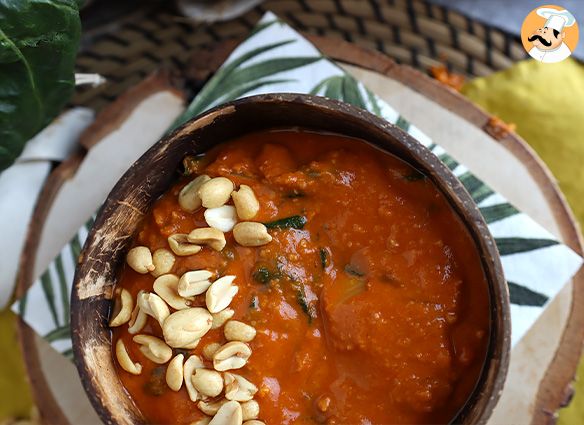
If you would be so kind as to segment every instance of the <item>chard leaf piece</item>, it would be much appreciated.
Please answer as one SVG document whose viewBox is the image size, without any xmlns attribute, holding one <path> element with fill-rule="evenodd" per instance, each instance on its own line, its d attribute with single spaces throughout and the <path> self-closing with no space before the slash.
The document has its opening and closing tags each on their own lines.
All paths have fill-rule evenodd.
<svg viewBox="0 0 584 425">
<path fill-rule="evenodd" d="M 80 38 L 81 26 L 77 1 L 72 0 L 30 0 L 26 1 L 0 1 L 0 172 L 10 166 L 21 153 L 26 143 L 57 116 L 68 101 L 74 90 L 74 65 Z"/>
<path fill-rule="evenodd" d="M 273 229 L 278 228 L 282 229 L 287 228 L 302 229 L 307 222 L 306 217 L 300 215 L 297 215 L 285 218 L 284 218 L 263 224 L 269 229 Z"/>
</svg>

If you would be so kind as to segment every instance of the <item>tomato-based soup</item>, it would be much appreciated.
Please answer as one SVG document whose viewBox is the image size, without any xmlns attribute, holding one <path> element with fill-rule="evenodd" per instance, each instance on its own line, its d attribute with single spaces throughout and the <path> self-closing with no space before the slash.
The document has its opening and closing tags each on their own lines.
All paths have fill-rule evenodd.
<svg viewBox="0 0 584 425">
<path fill-rule="evenodd" d="M 169 273 L 180 277 L 188 271 L 205 270 L 212 272 L 211 282 L 223 276 L 235 276 L 233 283 L 238 289 L 228 307 L 234 310 L 233 319 L 254 327 L 256 336 L 246 343 L 252 354 L 241 369 L 227 370 L 244 377 L 258 388 L 253 397 L 259 406 L 258 420 L 266 424 L 344 424 L 447 423 L 456 415 L 474 389 L 483 366 L 489 338 L 489 311 L 488 288 L 476 248 L 464 225 L 431 180 L 401 160 L 362 141 L 331 134 L 293 130 L 255 133 L 221 145 L 201 156 L 185 158 L 186 173 L 157 201 L 139 228 L 133 244 L 154 251 L 161 248 L 170 250 L 168 237 L 207 227 L 203 206 L 189 213 L 178 204 L 181 189 L 199 175 L 229 178 L 237 191 L 243 184 L 250 187 L 259 203 L 259 212 L 248 221 L 265 224 L 272 241 L 258 246 L 243 246 L 236 241 L 232 230 L 225 232 L 226 245 L 220 251 L 204 244 L 198 253 L 177 256 Z M 210 403 L 222 400 L 225 393 L 192 401 L 184 385 L 177 391 L 171 390 L 165 380 L 168 363 L 156 364 L 143 354 L 126 324 L 112 328 L 114 345 L 121 339 L 131 360 L 142 365 L 139 375 L 126 372 L 116 363 L 121 381 L 141 412 L 150 423 L 189 424 L 207 416 L 197 407 L 201 399 Z M 172 348 L 172 355 L 200 356 L 205 368 L 214 370 L 213 360 L 202 353 L 210 343 L 226 344 L 224 326 L 207 331 L 194 348 Z M 140 290 L 153 293 L 154 276 L 150 273 L 141 274 L 125 264 L 118 287 L 129 291 L 135 303 Z M 136 334 L 152 335 L 164 340 L 161 324 L 149 315 L 145 326 Z M 188 306 L 206 308 L 205 293 L 189 298 Z"/>
</svg>

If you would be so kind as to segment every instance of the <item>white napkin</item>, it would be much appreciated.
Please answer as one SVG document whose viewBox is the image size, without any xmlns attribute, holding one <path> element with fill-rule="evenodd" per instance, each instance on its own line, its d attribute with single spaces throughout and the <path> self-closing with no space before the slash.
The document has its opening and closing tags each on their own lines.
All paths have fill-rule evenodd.
<svg viewBox="0 0 584 425">
<path fill-rule="evenodd" d="M 9 300 L 13 290 L 19 263 L 19 259 L 31 216 L 38 196 L 45 180 L 51 170 L 51 161 L 61 161 L 68 157 L 75 148 L 80 134 L 93 120 L 94 114 L 92 110 L 85 108 L 74 108 L 64 113 L 36 136 L 28 142 L 23 152 L 14 164 L 0 174 L 0 232 L 1 236 L 0 241 L 0 271 L 0 308 L 4 307 Z"/>
</svg>

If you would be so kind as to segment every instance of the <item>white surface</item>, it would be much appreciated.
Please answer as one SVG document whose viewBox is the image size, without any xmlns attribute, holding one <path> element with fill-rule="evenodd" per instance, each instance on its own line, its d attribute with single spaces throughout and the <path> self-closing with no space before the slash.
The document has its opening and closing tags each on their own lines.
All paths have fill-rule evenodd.
<svg viewBox="0 0 584 425">
<path fill-rule="evenodd" d="M 39 193 L 47 176 L 50 172 L 52 160 L 61 161 L 69 156 L 76 145 L 80 134 L 93 120 L 93 112 L 85 108 L 76 108 L 64 113 L 34 138 L 29 141 L 21 155 L 14 164 L 0 174 L 0 243 L 0 271 L 0 308 L 4 307 L 9 300 L 13 291 L 21 252 L 31 216 Z"/>
</svg>

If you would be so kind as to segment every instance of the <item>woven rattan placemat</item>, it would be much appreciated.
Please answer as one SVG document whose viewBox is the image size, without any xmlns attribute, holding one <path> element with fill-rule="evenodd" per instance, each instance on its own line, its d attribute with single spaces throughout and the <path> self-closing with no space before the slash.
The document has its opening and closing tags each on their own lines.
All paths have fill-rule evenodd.
<svg viewBox="0 0 584 425">
<path fill-rule="evenodd" d="M 79 89 L 73 100 L 73 104 L 88 106 L 98 110 L 160 66 L 174 66 L 181 69 L 189 59 L 192 51 L 227 39 L 244 37 L 266 10 L 271 10 L 300 31 L 308 33 L 340 38 L 385 53 L 399 63 L 407 64 L 424 71 L 442 62 L 449 70 L 469 77 L 485 75 L 507 67 L 526 56 L 519 39 L 442 7 L 418 0 L 270 0 L 235 20 L 208 25 L 195 23 L 179 14 L 169 2 L 157 3 L 146 2 L 139 12 L 123 20 L 92 29 L 86 37 L 77 62 L 77 72 L 100 73 L 109 81 L 100 87 Z"/>
</svg>

